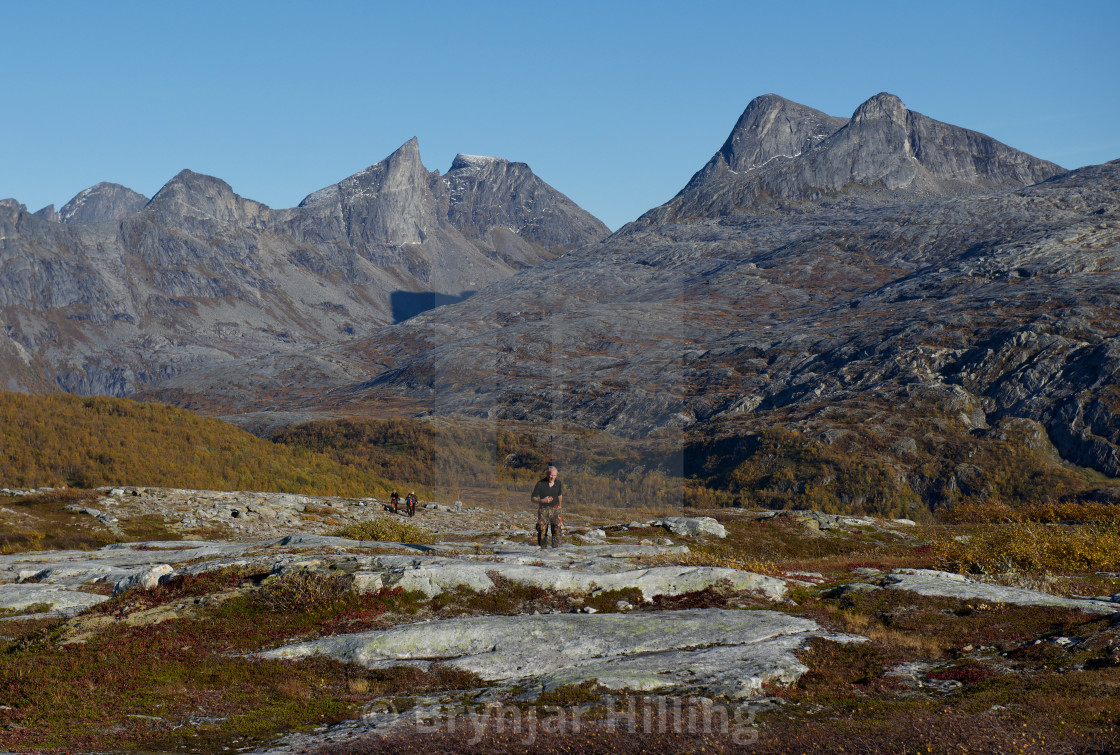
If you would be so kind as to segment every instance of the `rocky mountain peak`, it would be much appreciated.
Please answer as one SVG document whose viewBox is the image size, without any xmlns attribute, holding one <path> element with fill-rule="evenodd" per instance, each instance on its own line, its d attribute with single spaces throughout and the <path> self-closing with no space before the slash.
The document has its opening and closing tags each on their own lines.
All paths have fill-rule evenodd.
<svg viewBox="0 0 1120 755">
<path fill-rule="evenodd" d="M 845 121 L 773 94 L 766 94 L 751 100 L 718 154 L 732 171 L 741 172 L 756 169 L 777 158 L 792 159 L 811 149 L 844 125 Z"/>
<path fill-rule="evenodd" d="M 336 215 L 343 223 L 352 242 L 377 246 L 395 246 L 422 243 L 429 231 L 439 225 L 436 198 L 431 189 L 431 176 L 422 163 L 417 137 L 413 137 L 383 160 L 337 183 L 312 193 L 299 204 L 300 208 L 313 208 Z"/>
<path fill-rule="evenodd" d="M 487 167 L 496 164 L 508 164 L 509 161 L 499 157 L 475 155 L 469 155 L 460 153 L 456 155 L 450 168 L 451 171 L 466 169 L 474 169 Z"/>
<path fill-rule="evenodd" d="M 218 178 L 184 169 L 161 188 L 148 204 L 145 210 L 163 217 L 173 224 L 177 221 L 216 221 L 222 223 L 239 223 L 268 212 L 268 208 L 256 202 L 242 198 L 233 191 L 229 184 Z"/>
<path fill-rule="evenodd" d="M 0 266 L 0 320 L 8 329 L 0 333 L 0 386 L 32 390 L 50 387 L 81 393 L 126 394 L 198 365 L 210 369 L 228 360 L 321 343 L 409 318 L 436 305 L 460 299 L 519 270 L 609 235 L 604 225 L 534 176 L 526 164 L 461 155 L 451 177 L 462 181 L 463 193 L 453 203 L 445 177 L 424 167 L 417 139 L 409 139 L 383 160 L 309 196 L 299 207 L 274 210 L 238 195 L 224 180 L 185 169 L 165 184 L 151 201 L 124 187 L 104 182 L 82 192 L 65 207 L 66 221 L 97 225 L 72 228 L 57 224 L 49 207 L 33 216 L 16 200 L 0 200 L 0 234 L 5 258 Z M 65 335 L 46 323 L 68 321 Z"/>
<path fill-rule="evenodd" d="M 881 92 L 863 103 L 857 108 L 852 117 L 850 122 L 854 124 L 885 119 L 900 124 L 905 124 L 908 112 L 900 98 L 890 93 Z"/>
<path fill-rule="evenodd" d="M 218 178 L 198 173 L 188 169 L 183 169 L 162 187 L 152 199 L 153 205 L 161 205 L 174 201 L 190 200 L 192 203 L 203 198 L 223 198 L 233 194 L 232 188 L 225 182 Z"/>
<path fill-rule="evenodd" d="M 412 180 L 417 174 L 426 181 L 428 173 L 422 162 L 417 137 L 412 137 L 386 158 L 385 162 L 387 169 L 386 175 L 389 181 Z"/>
<path fill-rule="evenodd" d="M 117 222 L 138 212 L 148 203 L 149 198 L 120 184 L 108 182 L 101 182 L 78 193 L 58 211 L 58 222 L 70 224 L 80 224 L 98 222 Z"/>
<path fill-rule="evenodd" d="M 52 203 L 33 213 L 35 216 L 48 221 L 56 223 L 60 222 L 60 215 L 56 210 L 54 204 Z"/>
<path fill-rule="evenodd" d="M 847 122 L 772 94 L 756 98 L 748 106 L 721 148 L 674 199 L 644 215 L 639 225 L 668 222 L 679 217 L 721 217 L 731 213 L 765 211 L 776 201 L 811 201 L 845 193 L 855 197 L 886 199 L 970 194 L 1028 186 L 1065 171 L 1061 167 L 1012 148 L 984 134 L 934 120 L 909 109 L 894 95 L 883 91 L 861 104 Z"/>
<path fill-rule="evenodd" d="M 536 175 L 527 164 L 490 156 L 458 154 L 443 179 L 449 199 L 448 220 L 468 238 L 482 241 L 516 268 L 542 261 L 541 248 L 557 253 L 607 237 L 610 232 L 606 226 Z"/>
</svg>

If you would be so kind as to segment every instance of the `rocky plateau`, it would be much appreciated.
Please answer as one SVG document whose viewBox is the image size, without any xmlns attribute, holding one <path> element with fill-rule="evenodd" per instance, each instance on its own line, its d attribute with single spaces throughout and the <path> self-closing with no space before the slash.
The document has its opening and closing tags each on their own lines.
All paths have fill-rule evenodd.
<svg viewBox="0 0 1120 755">
<path fill-rule="evenodd" d="M 769 576 L 733 568 L 687 565 L 691 549 L 728 535 L 726 527 L 696 514 L 615 525 L 572 514 L 571 543 L 547 551 L 528 543 L 533 516 L 526 511 L 427 503 L 410 522 L 432 534 L 432 544 L 355 540 L 328 534 L 347 523 L 392 516 L 378 500 L 128 487 L 102 490 L 96 502 L 68 509 L 88 527 L 118 532 L 122 524 L 155 516 L 184 539 L 116 543 L 91 551 L 37 551 L 0 555 L 0 636 L 7 622 L 50 620 L 63 622 L 55 637 L 63 645 L 81 645 L 114 627 L 143 628 L 179 621 L 261 587 L 249 581 L 234 589 L 145 609 L 100 613 L 89 610 L 111 598 L 155 589 L 175 578 L 237 568 L 265 575 L 263 585 L 298 574 L 345 579 L 348 589 L 364 594 L 399 588 L 428 601 L 446 591 L 498 592 L 514 585 L 536 587 L 575 602 L 571 613 L 547 608 L 515 616 L 481 615 L 404 622 L 387 629 L 330 635 L 259 650 L 252 658 L 284 660 L 326 656 L 372 670 L 411 667 L 427 671 L 436 666 L 473 672 L 487 685 L 471 694 L 479 705 L 498 700 L 531 700 L 590 682 L 620 694 L 655 693 L 729 700 L 746 710 L 765 703 L 770 685 L 791 685 L 809 669 L 798 656 L 814 638 L 843 643 L 867 642 L 861 634 L 829 631 L 810 618 L 791 614 L 791 588 L 825 590 L 832 596 L 883 590 L 946 597 L 974 604 L 1070 608 L 1092 615 L 1113 615 L 1120 609 L 1120 595 L 1075 599 L 928 569 L 859 569 L 818 589 L 822 574 L 794 571 Z M 375 703 L 343 723 L 311 733 L 294 733 L 256 752 L 291 753 L 357 740 L 452 714 L 460 695 L 426 696 L 408 716 Z M 896 542 L 914 542 L 914 522 L 802 512 L 796 515 L 808 539 L 862 533 Z M 713 589 L 732 597 L 720 607 L 654 610 L 664 598 L 704 595 Z M 790 519 L 789 512 L 744 511 L 720 514 L 727 525 Z M 583 604 L 583 599 L 637 589 L 636 604 L 621 600 L 607 613 Z M 21 511 L 0 499 L 0 524 L 6 529 L 21 526 Z M 656 532 L 679 533 L 672 542 Z M 15 498 L 29 491 L 2 491 Z"/>
</svg>

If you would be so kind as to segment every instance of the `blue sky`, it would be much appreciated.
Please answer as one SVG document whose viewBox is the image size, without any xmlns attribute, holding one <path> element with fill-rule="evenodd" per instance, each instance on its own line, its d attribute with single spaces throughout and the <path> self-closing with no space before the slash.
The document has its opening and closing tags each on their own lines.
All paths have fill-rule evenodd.
<svg viewBox="0 0 1120 755">
<path fill-rule="evenodd" d="M 305 195 L 380 160 L 416 135 L 426 167 L 446 172 L 456 152 L 496 155 L 528 163 L 536 173 L 614 228 L 672 197 L 718 148 L 751 98 L 769 91 L 845 118 L 864 100 L 883 90 L 898 95 L 912 110 L 983 133 L 1068 168 L 1120 158 L 1120 54 L 1117 50 L 1120 2 L 769 3 L 737 2 L 419 2 L 20 2 L 0 0 L 5 104 L 0 120 L 0 197 L 14 197 L 34 211 L 51 202 L 60 206 L 80 190 L 100 181 L 118 182 L 150 196 L 182 168 L 219 176 L 240 194 L 275 207 L 295 206 Z"/>
</svg>

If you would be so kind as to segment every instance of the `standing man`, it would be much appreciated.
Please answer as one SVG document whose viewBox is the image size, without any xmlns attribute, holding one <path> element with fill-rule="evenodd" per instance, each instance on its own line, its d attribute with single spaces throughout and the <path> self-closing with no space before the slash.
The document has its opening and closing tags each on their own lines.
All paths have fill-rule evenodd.
<svg viewBox="0 0 1120 755">
<path fill-rule="evenodd" d="M 544 550 L 547 546 L 547 536 L 548 530 L 551 526 L 551 547 L 557 549 L 560 545 L 563 523 L 561 512 L 563 493 L 563 484 L 557 479 L 558 469 L 554 466 L 549 466 L 545 477 L 536 483 L 531 496 L 531 500 L 538 505 L 538 516 L 536 528 L 538 535 L 538 545 Z"/>
</svg>

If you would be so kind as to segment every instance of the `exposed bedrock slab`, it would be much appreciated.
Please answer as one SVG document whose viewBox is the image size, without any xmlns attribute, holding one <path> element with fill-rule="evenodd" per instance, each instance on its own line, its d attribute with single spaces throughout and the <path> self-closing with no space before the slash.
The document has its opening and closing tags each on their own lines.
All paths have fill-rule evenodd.
<svg viewBox="0 0 1120 755">
<path fill-rule="evenodd" d="M 563 591 L 580 592 L 634 588 L 641 590 L 644 599 L 648 600 L 657 595 L 677 595 L 703 589 L 723 583 L 738 591 L 757 591 L 769 599 L 778 600 L 785 596 L 786 586 L 782 580 L 749 572 L 729 568 L 686 566 L 669 566 L 630 570 L 612 573 L 592 573 L 567 569 L 493 563 L 458 562 L 429 564 L 385 575 L 384 584 L 391 587 L 399 586 L 407 590 L 417 590 L 430 597 L 449 589 L 462 586 L 481 591 L 493 589 L 492 573 L 515 582 Z"/>
<path fill-rule="evenodd" d="M 963 599 L 981 599 L 993 602 L 1021 605 L 1066 607 L 1090 613 L 1105 614 L 1115 613 L 1120 607 L 1113 603 L 1098 600 L 1064 598 L 1037 591 L 1021 588 L 999 586 L 976 581 L 962 575 L 932 570 L 916 569 L 895 569 L 887 577 L 887 587 L 912 591 L 923 595 L 949 597 Z"/>
<path fill-rule="evenodd" d="M 0 586 L 0 609 L 18 612 L 40 604 L 48 607 L 45 612 L 66 615 L 74 615 L 108 599 L 107 596 L 73 590 L 54 585 L 42 584 L 13 584 Z"/>
<path fill-rule="evenodd" d="M 171 565 L 176 573 L 196 573 L 234 566 L 259 565 L 267 569 L 278 559 L 293 558 L 289 553 L 308 548 L 352 548 L 361 547 L 398 549 L 405 553 L 413 552 L 422 547 L 372 541 L 359 541 L 313 536 L 309 537 L 289 537 L 278 541 L 250 542 L 166 541 L 112 544 L 93 551 L 42 551 L 0 555 L 0 581 L 25 581 L 74 586 L 96 582 L 116 584 L 144 574 L 161 565 Z M 130 586 L 139 586 L 142 582 L 138 581 Z"/>
<path fill-rule="evenodd" d="M 425 666 L 434 661 L 475 672 L 489 682 L 527 680 L 546 689 L 593 679 L 609 687 L 648 690 L 683 687 L 713 690 L 740 698 L 758 694 L 764 681 L 793 682 L 806 670 L 792 652 L 817 635 L 842 640 L 862 639 L 846 635 L 828 635 L 811 620 L 763 610 L 696 609 L 630 614 L 492 616 L 444 620 L 396 627 L 390 630 L 337 636 L 286 646 L 259 655 L 269 658 L 300 658 L 319 654 L 377 669 L 403 664 Z"/>
<path fill-rule="evenodd" d="M 358 547 L 379 548 L 393 548 L 408 552 L 418 552 L 423 553 L 454 549 L 454 545 L 425 545 L 383 541 L 374 541 L 368 540 L 362 541 L 333 536 L 322 535 L 294 534 L 280 539 L 275 545 L 286 547 L 297 547 L 350 548 Z"/>
<path fill-rule="evenodd" d="M 93 582 L 116 583 L 159 565 L 239 556 L 254 548 L 254 544 L 195 541 L 160 541 L 143 543 L 112 544 L 94 551 L 47 551 L 29 552 L 0 556 L 0 580 L 23 581 L 34 580 L 41 583 L 76 586 Z"/>
</svg>

